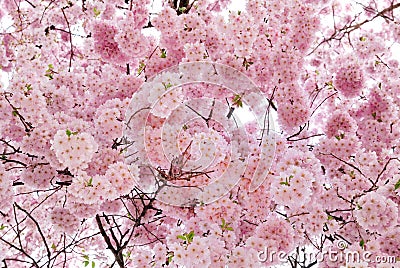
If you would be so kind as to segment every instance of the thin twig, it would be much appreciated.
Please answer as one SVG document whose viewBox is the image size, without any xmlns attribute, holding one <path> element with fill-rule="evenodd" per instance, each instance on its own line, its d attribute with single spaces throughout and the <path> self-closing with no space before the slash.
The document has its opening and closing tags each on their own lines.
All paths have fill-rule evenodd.
<svg viewBox="0 0 400 268">
<path fill-rule="evenodd" d="M 69 22 L 66 16 L 64 9 L 68 8 L 70 6 L 68 6 L 61 8 L 61 10 L 62 12 L 67 25 L 69 32 L 70 50 L 71 48 L 69 62 L 69 68 L 68 70 L 70 73 L 72 65 L 72 60 L 74 52 L 73 51 L 72 34 Z"/>
<path fill-rule="evenodd" d="M 18 208 L 18 209 L 22 211 L 34 222 L 41 237 L 45 246 L 47 253 L 47 255 L 50 262 L 51 257 L 51 253 L 45 237 L 41 229 L 39 224 L 36 220 L 36 219 L 32 217 L 31 213 L 30 213 L 21 207 L 16 203 L 13 204 Z"/>
</svg>

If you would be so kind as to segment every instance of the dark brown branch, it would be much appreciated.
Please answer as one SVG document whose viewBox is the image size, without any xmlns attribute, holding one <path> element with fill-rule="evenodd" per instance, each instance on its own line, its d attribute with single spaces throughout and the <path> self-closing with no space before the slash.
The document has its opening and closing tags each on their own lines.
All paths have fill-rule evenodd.
<svg viewBox="0 0 400 268">
<path fill-rule="evenodd" d="M 383 174 L 386 170 L 388 166 L 391 161 L 396 160 L 399 162 L 400 162 L 400 159 L 398 158 L 390 158 L 386 163 L 382 170 L 381 171 L 378 175 L 376 179 L 375 180 L 374 185 L 376 185 Z"/>
<path fill-rule="evenodd" d="M 337 94 L 339 92 L 336 92 L 332 94 L 325 98 L 313 111 L 310 116 L 311 117 L 320 106 L 328 99 L 333 96 Z"/>
<path fill-rule="evenodd" d="M 356 30 L 361 28 L 363 25 L 368 23 L 374 20 L 379 17 L 386 19 L 394 20 L 392 19 L 394 18 L 390 18 L 385 15 L 386 13 L 391 12 L 399 7 L 400 7 L 400 3 L 394 4 L 393 3 L 388 7 L 375 14 L 372 18 L 368 19 L 366 19 L 363 21 L 356 24 L 353 24 L 358 16 L 355 17 L 351 22 L 339 29 L 336 28 L 336 24 L 334 24 L 334 31 L 330 37 L 326 38 L 317 45 L 308 55 L 310 55 L 316 51 L 322 44 L 329 42 L 333 40 L 338 40 L 342 39 L 345 35 L 350 35 L 350 33 Z"/>
<path fill-rule="evenodd" d="M 116 261 L 118 264 L 120 268 L 124 268 L 124 262 L 122 252 L 122 250 L 115 248 L 114 247 L 102 224 L 100 216 L 98 214 L 95 216 L 98 227 L 103 238 L 107 245 L 107 248 L 110 249 L 110 250 L 114 256 Z"/>
<path fill-rule="evenodd" d="M 120 242 L 117 238 L 113 230 L 114 229 L 110 229 L 111 237 L 112 237 L 117 248 L 117 249 L 120 248 Z M 111 226 L 110 222 L 107 215 L 103 212 L 103 217 L 108 225 Z M 116 225 L 118 232 L 119 230 L 118 226 L 116 223 L 115 227 Z M 114 218 L 113 216 L 112 218 Z"/>
<path fill-rule="evenodd" d="M 389 69 L 390 69 L 389 65 L 382 60 L 381 57 L 380 57 L 377 55 L 375 55 L 376 57 L 379 61 L 376 62 L 381 63 L 384 65 Z"/>
<path fill-rule="evenodd" d="M 63 170 L 56 170 L 57 172 L 57 174 L 62 175 L 71 176 L 69 177 L 74 177 L 74 175 L 69 171 L 68 167 Z"/>
<path fill-rule="evenodd" d="M 69 22 L 67 18 L 64 10 L 70 7 L 68 6 L 61 8 L 61 10 L 63 14 L 65 20 L 69 31 L 69 38 L 70 46 L 70 50 L 69 67 L 68 71 L 70 72 L 71 71 L 72 63 L 73 53 L 74 55 L 73 48 L 72 37 L 72 33 Z"/>
<path fill-rule="evenodd" d="M 159 47 L 160 46 L 156 46 L 155 48 L 151 53 L 147 59 L 149 61 L 152 57 L 156 51 Z M 147 66 L 147 64 L 145 64 L 143 68 L 139 71 L 137 77 L 139 77 L 142 72 L 144 72 Z"/>
<path fill-rule="evenodd" d="M 26 2 L 34 8 L 36 8 L 36 6 L 34 4 L 27 0 L 24 1 Z"/>
<path fill-rule="evenodd" d="M 288 140 L 286 141 L 291 141 L 291 139 L 301 134 L 302 131 L 306 128 L 306 124 L 304 125 L 299 127 L 299 131 L 286 138 Z"/>
<path fill-rule="evenodd" d="M 34 265 L 34 267 L 39 268 L 39 266 L 35 259 L 34 259 L 27 253 L 26 252 L 26 251 L 21 248 L 19 248 L 13 244 L 8 241 L 4 239 L 0 236 L 0 241 L 4 242 L 6 244 L 12 248 L 15 249 L 20 252 L 32 261 L 32 265 Z M 14 259 L 9 259 L 12 260 L 16 260 Z"/>
<path fill-rule="evenodd" d="M 212 117 L 213 111 L 215 104 L 215 99 L 213 99 L 211 107 L 209 114 L 207 118 L 188 105 L 186 103 L 185 106 L 187 107 L 192 111 L 202 118 L 206 123 L 209 128 L 209 122 Z"/>
<path fill-rule="evenodd" d="M 33 218 L 31 214 L 27 211 L 21 207 L 16 203 L 13 204 L 18 208 L 18 209 L 22 211 L 34 222 L 41 237 L 45 246 L 47 252 L 47 256 L 50 262 L 51 257 L 51 253 L 49 248 L 45 237 L 41 229 L 39 223 L 35 220 L 37 219 Z"/>
<path fill-rule="evenodd" d="M 264 117 L 263 127 L 261 136 L 259 146 L 261 146 L 264 135 L 264 134 L 266 127 L 266 121 L 268 122 L 267 125 L 267 134 L 269 134 L 269 127 L 270 129 L 269 115 L 271 106 L 276 112 L 277 110 L 277 109 L 273 102 L 275 92 L 277 88 L 277 86 L 276 85 L 273 89 L 271 96 L 268 100 L 268 104 Z"/>
<path fill-rule="evenodd" d="M 324 136 L 326 135 L 321 133 L 319 134 L 314 134 L 306 137 L 295 139 L 287 139 L 287 141 L 294 142 L 302 140 L 310 139 L 311 138 L 320 136 Z"/>
<path fill-rule="evenodd" d="M 30 133 L 33 129 L 34 128 L 31 123 L 26 121 L 24 117 L 20 114 L 18 110 L 20 108 L 15 107 L 8 98 L 8 96 L 12 97 L 13 94 L 11 93 L 4 93 L 2 94 L 13 110 L 13 112 L 12 110 L 13 115 L 17 116 L 23 125 L 25 129 L 25 131 L 29 136 L 30 134 Z"/>
<path fill-rule="evenodd" d="M 324 155 L 328 155 L 333 157 L 343 163 L 351 167 L 357 171 L 364 177 L 365 177 L 365 176 L 359 168 L 352 164 L 344 160 L 343 160 L 335 155 L 331 153 L 328 153 L 330 154 L 320 152 L 320 154 Z"/>
<path fill-rule="evenodd" d="M 48 5 L 44 8 L 42 15 L 40 19 L 40 23 L 41 23 L 47 10 L 48 8 L 49 10 L 49 8 L 55 1 L 56 0 L 51 0 Z"/>
</svg>

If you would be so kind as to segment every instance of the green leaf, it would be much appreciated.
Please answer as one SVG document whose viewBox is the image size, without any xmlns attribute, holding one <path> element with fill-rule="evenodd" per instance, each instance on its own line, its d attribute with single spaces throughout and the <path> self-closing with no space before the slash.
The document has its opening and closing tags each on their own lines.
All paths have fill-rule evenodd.
<svg viewBox="0 0 400 268">
<path fill-rule="evenodd" d="M 86 185 L 88 187 L 93 187 L 92 181 L 93 183 L 93 179 L 91 176 L 90 178 Z"/>
<path fill-rule="evenodd" d="M 376 117 L 376 112 L 373 112 L 372 115 L 375 120 Z"/>
<path fill-rule="evenodd" d="M 239 9 L 238 13 L 239 17 L 241 15 L 241 11 Z"/>
<path fill-rule="evenodd" d="M 71 135 L 76 135 L 80 132 L 77 131 L 73 132 L 72 131 L 68 129 L 66 130 L 66 134 L 69 138 Z"/>
<path fill-rule="evenodd" d="M 7 226 L 6 226 L 2 224 L 1 223 L 0 230 L 4 230 Z"/>
<path fill-rule="evenodd" d="M 281 186 L 282 185 L 290 186 L 290 183 L 291 179 L 295 176 L 291 175 L 287 178 L 286 177 L 284 182 L 280 182 Z"/>
<path fill-rule="evenodd" d="M 396 183 L 394 187 L 394 190 L 396 190 L 400 188 L 400 178 Z"/>
<path fill-rule="evenodd" d="M 137 73 L 138 71 L 138 75 L 141 74 L 141 73 L 144 69 L 146 65 L 145 64 L 142 60 L 139 65 L 138 69 Z"/>
<path fill-rule="evenodd" d="M 229 227 L 230 223 L 228 223 L 225 221 L 226 220 L 222 218 L 222 224 L 220 226 L 223 232 L 224 231 L 233 231 L 233 229 L 230 225 Z"/>
<path fill-rule="evenodd" d="M 53 243 L 52 243 L 51 247 L 55 252 L 56 248 L 56 245 Z"/>
<path fill-rule="evenodd" d="M 53 72 L 54 67 L 51 63 L 50 65 L 49 63 L 48 68 L 46 71 L 45 76 L 49 78 L 51 80 L 53 79 L 53 75 L 54 71 Z"/>
<path fill-rule="evenodd" d="M 367 38 L 363 36 L 358 39 L 361 41 L 366 41 L 367 39 Z"/>
<path fill-rule="evenodd" d="M 235 94 L 234 97 L 233 101 L 233 105 L 235 105 L 239 107 L 243 107 L 242 98 L 239 94 Z"/>
<path fill-rule="evenodd" d="M 335 218 L 333 216 L 329 215 L 328 216 L 328 220 L 333 220 Z"/>
<path fill-rule="evenodd" d="M 95 15 L 95 17 L 98 17 L 101 13 L 100 9 L 99 11 L 95 6 L 93 10 L 93 11 Z"/>
<path fill-rule="evenodd" d="M 334 89 L 333 82 L 331 81 L 326 82 L 325 84 L 328 88 L 329 89 Z"/>
<path fill-rule="evenodd" d="M 168 256 L 167 261 L 167 263 L 165 264 L 169 265 L 171 263 L 174 256 L 171 252 Z"/>
<path fill-rule="evenodd" d="M 191 231 L 188 235 L 188 241 L 189 243 L 193 241 L 194 235 L 194 231 Z"/>
<path fill-rule="evenodd" d="M 163 84 L 166 90 L 171 87 L 172 87 L 172 85 L 169 81 L 168 83 L 163 82 L 162 84 Z"/>
<path fill-rule="evenodd" d="M 357 209 L 360 210 L 363 208 L 357 203 Z"/>
<path fill-rule="evenodd" d="M 83 263 L 86 268 L 89 264 L 91 262 L 89 260 L 89 256 L 87 255 L 83 255 L 84 260 Z"/>
<path fill-rule="evenodd" d="M 338 140 L 340 140 L 344 138 L 346 136 L 344 135 L 346 134 L 342 133 L 334 137 Z"/>
<path fill-rule="evenodd" d="M 166 58 L 167 54 L 166 55 L 166 50 L 165 49 L 161 49 L 161 56 L 160 57 L 162 58 Z"/>
<path fill-rule="evenodd" d="M 185 241 L 189 244 L 193 241 L 194 235 L 194 231 L 192 231 L 188 233 L 184 233 L 183 235 L 179 235 L 176 237 Z"/>
<path fill-rule="evenodd" d="M 94 268 L 95 268 L 95 262 L 93 260 L 92 263 L 91 267 Z"/>
<path fill-rule="evenodd" d="M 363 248 L 364 248 L 365 244 L 365 241 L 362 239 L 360 242 L 360 247 Z"/>
<path fill-rule="evenodd" d="M 177 238 L 184 240 L 186 240 L 186 237 L 182 235 L 178 235 Z"/>
</svg>

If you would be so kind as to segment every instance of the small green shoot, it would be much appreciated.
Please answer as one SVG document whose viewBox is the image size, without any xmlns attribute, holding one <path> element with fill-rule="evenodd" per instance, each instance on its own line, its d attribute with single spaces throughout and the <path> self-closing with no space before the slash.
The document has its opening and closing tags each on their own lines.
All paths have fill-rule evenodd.
<svg viewBox="0 0 400 268">
<path fill-rule="evenodd" d="M 224 231 L 233 231 L 233 229 L 230 225 L 229 227 L 230 223 L 228 223 L 225 221 L 226 220 L 222 218 L 222 224 L 220 226 L 223 232 Z"/>
<path fill-rule="evenodd" d="M 242 99 L 241 95 L 237 94 L 235 94 L 233 100 L 233 105 L 237 106 L 238 107 L 243 107 Z"/>
<path fill-rule="evenodd" d="M 194 231 L 192 231 L 188 233 L 184 233 L 183 235 L 178 235 L 177 238 L 184 240 L 184 243 L 189 244 L 193 241 L 194 235 Z"/>
</svg>

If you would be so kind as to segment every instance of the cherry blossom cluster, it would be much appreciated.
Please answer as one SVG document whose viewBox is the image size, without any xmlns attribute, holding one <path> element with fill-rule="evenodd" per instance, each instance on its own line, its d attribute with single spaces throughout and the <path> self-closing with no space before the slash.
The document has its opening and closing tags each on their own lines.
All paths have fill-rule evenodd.
<svg viewBox="0 0 400 268">
<path fill-rule="evenodd" d="M 98 150 L 98 145 L 92 136 L 88 132 L 79 133 L 68 130 L 58 130 L 53 139 L 52 148 L 55 152 L 58 160 L 65 169 L 67 167 L 74 171 L 87 168 L 88 164 L 91 160 L 94 154 Z"/>
<path fill-rule="evenodd" d="M 140 17 L 134 18 L 134 13 L 128 13 L 125 19 L 120 21 L 118 25 L 118 33 L 116 33 L 114 39 L 116 43 L 118 43 L 119 47 L 124 54 L 128 55 L 132 55 L 132 57 L 140 57 L 146 55 L 149 51 L 151 42 L 143 35 L 139 29 L 135 29 L 132 26 L 136 24 L 139 19 L 140 22 Z"/>
<path fill-rule="evenodd" d="M 398 205 L 391 200 L 384 197 L 383 196 L 373 192 L 363 195 L 358 201 L 359 208 L 355 211 L 355 216 L 359 224 L 364 228 L 372 232 L 384 232 L 389 230 L 396 225 L 398 218 Z"/>
<path fill-rule="evenodd" d="M 341 67 L 337 70 L 335 78 L 334 83 L 337 89 L 346 97 L 354 97 L 359 95 L 362 88 L 363 88 L 364 80 L 363 73 L 359 65 L 359 64 L 350 62 Z"/>
<path fill-rule="evenodd" d="M 135 37 L 135 35 L 122 37 L 117 35 L 118 31 L 116 27 L 106 22 L 96 22 L 93 26 L 93 35 L 96 41 L 94 44 L 95 49 L 100 55 L 104 60 L 108 60 L 113 61 L 117 63 L 121 63 L 126 61 L 126 55 L 121 50 L 117 41 L 118 40 L 124 39 L 124 41 L 132 41 Z M 126 42 L 125 45 L 124 50 L 132 50 Z"/>
<path fill-rule="evenodd" d="M 65 233 L 72 234 L 79 226 L 79 219 L 67 209 L 63 208 L 56 208 L 51 211 L 51 212 L 49 216 L 51 222 L 55 230 L 62 232 L 67 232 Z"/>
<path fill-rule="evenodd" d="M 289 166 L 287 170 L 280 173 L 278 178 L 273 182 L 271 186 L 274 190 L 272 191 L 275 201 L 280 204 L 284 204 L 292 208 L 297 208 L 301 206 L 306 203 L 309 199 L 312 193 L 311 186 L 313 180 L 313 176 L 309 173 L 296 167 L 291 167 Z"/>
<path fill-rule="evenodd" d="M 326 128 L 326 133 L 328 137 L 341 137 L 341 135 L 345 135 L 349 133 L 353 133 L 354 134 L 357 130 L 357 124 L 355 120 L 350 116 L 348 112 L 344 111 L 335 111 L 335 113 L 330 116 L 327 121 Z"/>
</svg>

